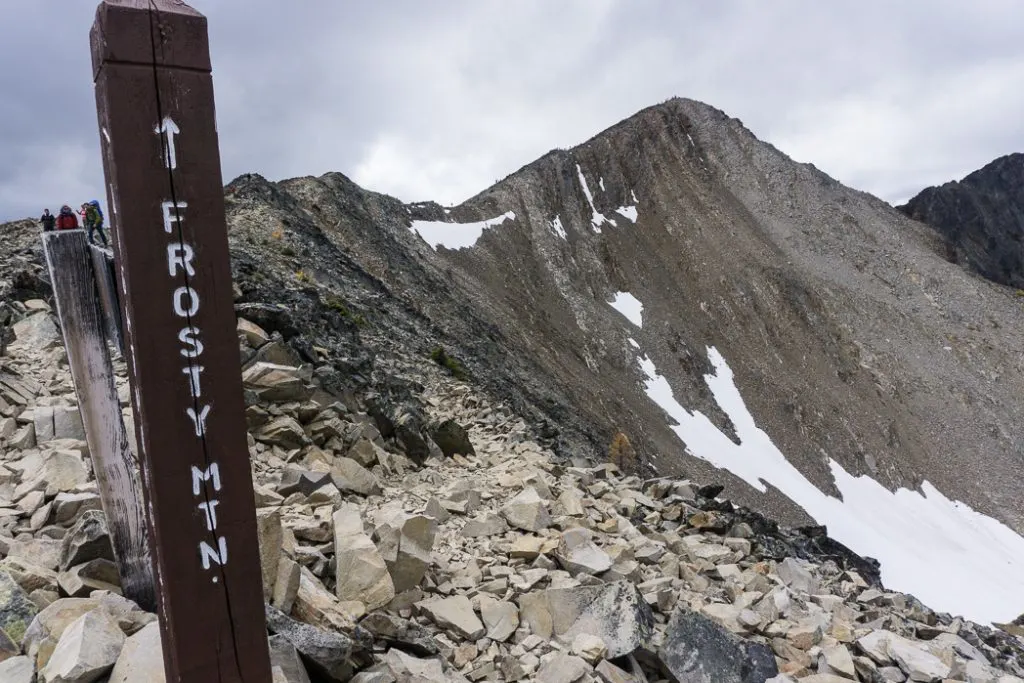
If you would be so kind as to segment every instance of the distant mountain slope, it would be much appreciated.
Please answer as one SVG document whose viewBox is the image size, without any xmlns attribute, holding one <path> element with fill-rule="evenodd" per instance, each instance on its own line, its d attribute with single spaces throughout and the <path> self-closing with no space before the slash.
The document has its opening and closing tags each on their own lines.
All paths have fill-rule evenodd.
<svg viewBox="0 0 1024 683">
<path fill-rule="evenodd" d="M 386 346 L 404 339 L 422 354 L 441 344 L 495 391 L 548 422 L 568 457 L 602 458 L 616 431 L 624 431 L 652 472 L 685 470 L 700 479 L 723 478 L 734 498 L 790 519 L 807 519 L 799 507 L 769 487 L 767 497 L 685 450 L 665 411 L 648 396 L 638 354 L 648 358 L 682 406 L 703 413 L 728 434 L 736 432 L 703 380 L 714 369 L 706 349 L 713 346 L 727 362 L 753 417 L 788 459 L 822 490 L 836 494 L 830 458 L 852 474 L 868 474 L 888 487 L 916 487 L 925 478 L 945 493 L 1024 530 L 1020 497 L 1024 440 L 1023 311 L 1012 293 L 972 278 L 937 255 L 942 246 L 933 232 L 872 196 L 850 189 L 758 140 L 735 119 L 699 102 L 675 99 L 645 110 L 570 150 L 552 152 L 457 207 L 408 203 L 363 190 L 340 174 L 270 183 L 256 176 L 241 177 L 229 187 L 229 212 L 238 254 L 251 250 L 256 271 L 302 270 L 306 289 L 341 287 L 356 307 L 383 308 L 360 333 Z M 640 328 L 612 306 L 631 294 L 642 311 Z"/>
<path fill-rule="evenodd" d="M 948 182 L 940 186 L 927 188 L 898 209 L 912 218 L 934 227 L 945 240 L 949 258 L 996 282 L 1018 288 L 1024 288 L 1024 154 L 1014 153 L 997 159 L 959 181 Z"/>
<path fill-rule="evenodd" d="M 434 358 L 522 416 L 566 465 L 607 459 L 611 442 L 630 444 L 628 463 L 642 476 L 677 475 L 724 484 L 728 497 L 784 522 L 818 522 L 855 551 L 881 559 L 883 578 L 902 590 L 922 588 L 936 606 L 987 614 L 1024 611 L 1024 540 L 954 500 L 1024 532 L 1024 306 L 1012 290 L 973 276 L 942 257 L 943 243 L 934 230 L 759 141 L 737 120 L 701 102 L 675 99 L 650 107 L 571 149 L 553 151 L 456 207 L 402 201 L 361 188 L 339 172 L 272 183 L 256 175 L 241 176 L 227 186 L 227 208 L 239 310 L 269 331 L 280 333 L 302 359 L 318 358 L 317 346 L 329 348 L 334 368 L 317 367 L 319 381 L 337 391 L 370 389 L 390 406 L 413 400 L 422 390 L 393 371 L 411 358 Z"/>
</svg>

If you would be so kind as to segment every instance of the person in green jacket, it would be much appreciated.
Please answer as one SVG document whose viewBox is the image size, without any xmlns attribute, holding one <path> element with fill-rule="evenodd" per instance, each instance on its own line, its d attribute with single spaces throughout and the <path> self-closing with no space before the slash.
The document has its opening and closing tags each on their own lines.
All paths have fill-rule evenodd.
<svg viewBox="0 0 1024 683">
<path fill-rule="evenodd" d="M 87 229 L 87 236 L 90 244 L 95 244 L 93 236 L 94 230 L 99 232 L 100 237 L 105 247 L 109 246 L 108 241 L 103 229 L 103 214 L 96 199 L 82 205 L 84 216 L 84 222 Z"/>
</svg>

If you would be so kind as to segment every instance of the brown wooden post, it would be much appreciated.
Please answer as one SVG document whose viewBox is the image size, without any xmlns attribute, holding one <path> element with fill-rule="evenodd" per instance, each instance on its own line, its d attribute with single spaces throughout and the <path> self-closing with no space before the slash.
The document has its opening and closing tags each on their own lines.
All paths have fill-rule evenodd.
<svg viewBox="0 0 1024 683">
<path fill-rule="evenodd" d="M 99 125 L 119 286 L 141 471 L 148 505 L 167 682 L 271 683 L 253 491 L 245 423 L 206 18 L 178 0 L 106 0 L 99 5 L 91 37 Z"/>
<path fill-rule="evenodd" d="M 42 240 L 70 369 L 75 386 L 97 484 L 121 579 L 122 592 L 146 610 L 155 610 L 156 604 L 146 521 L 137 464 L 130 449 L 114 381 L 114 373 L 106 341 L 94 273 L 84 230 L 44 232 Z"/>
</svg>

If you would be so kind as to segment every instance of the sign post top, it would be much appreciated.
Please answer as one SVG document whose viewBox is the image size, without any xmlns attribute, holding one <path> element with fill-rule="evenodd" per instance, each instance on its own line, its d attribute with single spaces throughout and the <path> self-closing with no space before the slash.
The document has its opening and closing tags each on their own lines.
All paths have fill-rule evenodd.
<svg viewBox="0 0 1024 683">
<path fill-rule="evenodd" d="M 103 0 L 97 8 L 95 21 L 90 32 L 93 73 L 95 79 L 104 63 L 116 63 L 190 69 L 208 72 L 212 71 L 208 39 L 207 20 L 205 16 L 181 0 Z"/>
</svg>

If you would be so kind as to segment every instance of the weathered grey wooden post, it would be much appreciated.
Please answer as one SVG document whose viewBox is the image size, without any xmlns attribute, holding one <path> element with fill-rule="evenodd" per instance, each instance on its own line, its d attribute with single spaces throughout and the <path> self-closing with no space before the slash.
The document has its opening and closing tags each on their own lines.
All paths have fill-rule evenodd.
<svg viewBox="0 0 1024 683">
<path fill-rule="evenodd" d="M 70 369 L 75 386 L 101 501 L 119 570 L 123 594 L 148 610 L 156 609 L 156 604 L 145 513 L 137 465 L 130 449 L 114 381 L 114 372 L 107 345 L 93 262 L 83 230 L 44 232 L 42 239 Z"/>
<path fill-rule="evenodd" d="M 253 491 L 246 434 L 206 18 L 177 0 L 106 0 L 99 5 L 91 37 L 97 108 L 116 264 L 141 471 L 149 515 L 167 681 L 195 683 L 271 683 Z"/>
</svg>

